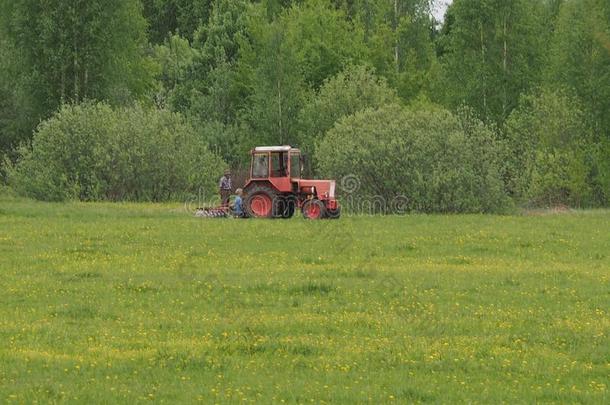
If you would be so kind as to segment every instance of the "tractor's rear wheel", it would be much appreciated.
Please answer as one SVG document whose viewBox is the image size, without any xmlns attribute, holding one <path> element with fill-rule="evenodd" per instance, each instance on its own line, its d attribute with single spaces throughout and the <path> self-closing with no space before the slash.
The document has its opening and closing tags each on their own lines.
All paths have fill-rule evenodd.
<svg viewBox="0 0 610 405">
<path fill-rule="evenodd" d="M 255 186 L 247 190 L 247 195 L 245 199 L 245 209 L 249 217 L 258 218 L 271 218 L 274 216 L 275 206 L 277 205 L 278 197 L 277 193 L 271 188 L 263 186 Z"/>
<path fill-rule="evenodd" d="M 324 218 L 326 215 L 326 209 L 323 203 L 319 200 L 307 200 L 302 207 L 302 211 L 304 218 L 309 219 L 315 220 Z"/>
</svg>

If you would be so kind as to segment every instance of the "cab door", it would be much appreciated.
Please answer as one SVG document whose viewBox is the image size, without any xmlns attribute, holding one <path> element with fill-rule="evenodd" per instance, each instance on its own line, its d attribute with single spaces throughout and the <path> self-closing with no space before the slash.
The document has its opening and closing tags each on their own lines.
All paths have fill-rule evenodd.
<svg viewBox="0 0 610 405">
<path fill-rule="evenodd" d="M 283 152 L 270 152 L 270 173 L 269 180 L 275 187 L 279 191 L 283 193 L 287 193 L 292 191 L 292 188 L 289 173 L 289 161 L 288 152 L 281 151 Z"/>
</svg>

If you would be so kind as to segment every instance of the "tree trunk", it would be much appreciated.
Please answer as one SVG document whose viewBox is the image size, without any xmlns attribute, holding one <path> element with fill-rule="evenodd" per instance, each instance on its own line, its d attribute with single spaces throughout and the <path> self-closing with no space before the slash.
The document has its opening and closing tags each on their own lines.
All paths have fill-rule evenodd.
<svg viewBox="0 0 610 405">
<path fill-rule="evenodd" d="M 78 104 L 79 98 L 79 68 L 78 57 L 79 53 L 77 41 L 77 37 L 78 35 L 76 27 L 76 21 L 72 21 L 73 49 L 73 74 L 74 88 L 73 101 Z M 73 12 L 76 14 L 76 11 Z"/>
<path fill-rule="evenodd" d="M 60 84 L 60 103 L 63 104 L 65 103 L 65 99 L 66 75 L 66 69 L 62 62 Z"/>
<path fill-rule="evenodd" d="M 399 40 L 397 32 L 398 24 L 398 0 L 394 0 L 394 25 L 395 45 L 394 49 L 395 67 L 397 72 L 399 72 Z"/>
<path fill-rule="evenodd" d="M 83 97 L 86 99 L 88 96 L 88 68 L 89 67 L 85 66 L 84 74 L 83 89 Z"/>
<path fill-rule="evenodd" d="M 507 58 L 508 56 L 508 47 L 507 32 L 508 16 L 509 15 L 505 14 L 503 24 L 503 73 L 504 77 L 503 90 L 502 113 L 502 118 L 506 118 L 507 109 L 508 91 L 506 81 L 508 74 L 507 68 L 508 66 Z"/>
<path fill-rule="evenodd" d="M 483 23 L 481 20 L 480 25 L 480 31 L 481 51 L 482 63 L 483 69 L 485 69 L 486 63 L 486 55 L 484 39 Z M 483 86 L 483 104 L 484 110 L 487 110 L 487 92 L 485 76 L 484 71 L 481 77 L 481 78 Z"/>
<path fill-rule="evenodd" d="M 278 80 L 278 106 L 279 120 L 278 125 L 279 123 L 279 136 L 280 144 L 283 144 L 283 135 L 282 114 L 282 99 L 281 84 L 281 80 Z"/>
</svg>

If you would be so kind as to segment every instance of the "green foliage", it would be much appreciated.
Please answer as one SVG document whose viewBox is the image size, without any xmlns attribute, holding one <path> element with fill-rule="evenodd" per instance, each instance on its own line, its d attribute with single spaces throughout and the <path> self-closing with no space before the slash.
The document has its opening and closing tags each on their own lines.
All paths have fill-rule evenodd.
<svg viewBox="0 0 610 405">
<path fill-rule="evenodd" d="M 591 165 L 598 165 L 599 155 L 593 155 L 588 151 L 593 150 L 593 133 L 587 125 L 582 105 L 579 100 L 563 90 L 542 89 L 539 93 L 523 97 L 518 108 L 512 113 L 506 123 L 506 133 L 512 148 L 511 170 L 512 174 L 509 181 L 509 188 L 518 201 L 536 205 L 566 204 L 579 206 L 600 203 L 592 200 L 590 180 L 593 174 Z M 585 160 L 590 156 L 589 163 Z"/>
<path fill-rule="evenodd" d="M 192 48 L 186 39 L 178 35 L 170 35 L 162 45 L 158 45 L 154 47 L 154 60 L 160 68 L 160 74 L 158 78 L 159 88 L 155 97 L 156 104 L 162 106 L 172 106 L 179 111 L 183 100 L 180 84 L 184 84 L 190 78 L 196 58 L 200 55 L 197 49 Z"/>
<path fill-rule="evenodd" d="M 246 39 L 247 0 L 218 0 L 213 3 L 207 20 L 198 26 L 194 32 L 192 41 L 176 34 L 172 35 L 161 45 L 155 47 L 157 60 L 163 68 L 161 80 L 162 85 L 157 95 L 157 103 L 184 114 L 194 123 L 201 126 L 210 123 L 218 123 L 223 126 L 240 125 L 236 123 L 239 111 L 245 103 L 244 87 L 240 82 L 237 69 L 237 62 L 241 44 Z"/>
<path fill-rule="evenodd" d="M 232 167 L 249 167 L 250 159 L 249 151 L 254 147 L 249 141 L 248 132 L 248 128 L 236 125 L 227 125 L 217 121 L 207 121 L 198 123 L 194 126 L 197 130 L 198 135 L 206 144 L 211 151 Z"/>
<path fill-rule="evenodd" d="M 124 103 L 144 97 L 153 86 L 152 77 L 154 67 L 145 55 L 146 42 L 145 29 L 146 23 L 141 14 L 141 6 L 139 0 L 111 0 L 102 2 L 50 0 L 44 3 L 36 0 L 2 0 L 2 23 L 10 40 L 23 56 L 22 77 L 26 82 L 26 90 L 36 102 L 35 119 L 45 118 L 54 112 L 61 103 L 90 99 L 107 100 L 113 103 Z"/>
<path fill-rule="evenodd" d="M 24 93 L 23 80 L 20 76 L 21 67 L 18 53 L 11 44 L 10 42 L 3 38 L 0 30 L 0 157 L 4 154 L 12 153 L 19 142 L 29 131 L 32 124 L 29 120 L 28 114 L 31 108 L 31 102 Z"/>
<path fill-rule="evenodd" d="M 385 79 L 377 77 L 371 68 L 364 66 L 348 66 L 345 70 L 326 80 L 318 92 L 308 99 L 300 113 L 299 120 L 299 126 L 300 130 L 298 144 L 302 149 L 312 152 L 314 143 L 330 129 L 339 119 L 370 107 L 375 108 L 385 105 L 399 102 L 396 92 L 388 85 Z"/>
<path fill-rule="evenodd" d="M 248 90 L 248 107 L 243 114 L 243 118 L 251 130 L 250 141 L 254 144 L 287 144 L 294 143 L 297 131 L 297 122 L 298 114 L 304 102 L 308 90 L 300 67 L 295 48 L 290 46 L 286 38 L 287 34 L 286 20 L 282 19 L 269 23 L 265 23 L 264 9 L 256 8 L 257 14 L 253 14 L 249 23 L 249 30 L 252 42 L 243 44 L 239 69 L 244 83 Z"/>
<path fill-rule="evenodd" d="M 375 110 L 369 109 L 340 120 L 327 134 L 317 147 L 318 166 L 324 174 L 338 178 L 345 176 L 356 176 L 360 186 L 353 196 L 355 200 L 379 196 L 389 203 L 398 198 L 407 197 L 406 210 L 420 212 L 490 212 L 504 210 L 508 205 L 508 199 L 504 192 L 502 180 L 505 148 L 492 131 L 466 113 L 456 116 L 440 108 L 412 110 L 394 105 L 389 105 Z"/>
<path fill-rule="evenodd" d="M 143 14 L 148 23 L 148 36 L 150 41 L 155 44 L 163 44 L 171 35 L 180 35 L 192 40 L 195 32 L 198 28 L 200 23 L 208 20 L 213 0 L 142 0 L 143 8 Z"/>
<path fill-rule="evenodd" d="M 550 85 L 557 86 L 567 86 L 574 90 L 582 101 L 592 126 L 596 131 L 599 140 L 603 137 L 610 139 L 610 77 L 610 4 L 605 0 L 581 0 L 577 1 L 566 1 L 561 6 L 551 46 L 550 62 L 547 71 L 547 75 Z"/>
<path fill-rule="evenodd" d="M 121 109 L 113 109 L 105 104 L 84 104 L 64 107 L 53 117 L 40 125 L 30 147 L 21 147 L 16 165 L 8 165 L 9 182 L 20 194 L 43 200 L 59 201 L 69 199 L 94 200 L 151 200 L 156 201 L 180 198 L 187 193 L 197 193 L 200 188 L 207 191 L 215 190 L 215 181 L 223 166 L 222 161 L 211 153 L 183 118 L 174 113 L 137 107 Z"/>
<path fill-rule="evenodd" d="M 540 1 L 520 0 L 456 0 L 450 7 L 451 18 L 448 25 L 443 28 L 445 38 L 441 39 L 443 46 L 443 69 L 444 80 L 438 84 L 438 94 L 445 103 L 455 108 L 463 104 L 470 106 L 482 117 L 501 124 L 517 105 L 521 94 L 527 91 L 540 80 L 545 36 L 541 22 L 543 11 Z"/>
<path fill-rule="evenodd" d="M 591 167 L 591 180 L 595 201 L 597 201 L 600 206 L 606 206 L 610 205 L 610 140 L 604 140 L 597 144 L 592 145 L 590 149 L 592 162 Z"/>
<path fill-rule="evenodd" d="M 214 4 L 209 20 L 206 25 L 201 25 L 196 32 L 193 46 L 198 52 L 189 81 L 180 86 L 180 91 L 184 98 L 184 104 L 173 103 L 179 111 L 184 111 L 199 121 L 217 121 L 225 125 L 233 125 L 237 119 L 238 113 L 244 104 L 246 95 L 239 77 L 237 67 L 241 46 L 248 34 L 247 29 L 248 2 L 244 0 L 217 0 Z"/>
<path fill-rule="evenodd" d="M 431 14 L 431 0 L 405 0 L 368 2 L 364 0 L 355 8 L 358 19 L 364 27 L 370 62 L 379 74 L 387 78 L 402 99 L 408 101 L 421 96 L 432 96 L 433 84 L 438 78 L 439 71 L 432 38 L 434 32 L 433 21 Z"/>
<path fill-rule="evenodd" d="M 511 151 L 499 171 L 511 197 L 519 204 L 605 205 L 610 203 L 610 67 L 610 7 L 606 0 L 453 0 L 442 26 L 431 17 L 434 0 L 111 0 L 103 2 L 48 0 L 0 0 L 0 156 L 12 162 L 25 151 L 16 147 L 30 138 L 35 127 L 65 104 L 102 101 L 112 106 L 150 105 L 180 113 L 196 133 L 197 138 L 233 166 L 244 166 L 249 148 L 263 144 L 294 144 L 321 162 L 314 147 L 342 119 L 368 108 L 377 109 L 389 104 L 404 104 L 425 114 L 442 106 L 463 124 L 461 109 L 487 123 L 502 128 Z M 58 190 L 67 190 L 60 179 L 41 178 L 39 184 L 59 184 Z M 506 143 L 493 141 L 498 157 L 506 154 Z M 387 171 L 379 171 L 371 181 L 383 184 Z"/>
<path fill-rule="evenodd" d="M 526 193 L 529 203 L 535 206 L 552 207 L 564 204 L 579 207 L 588 203 L 590 199 L 590 188 L 587 182 L 587 168 L 584 163 L 583 154 L 580 150 L 573 150 L 550 148 L 537 150 L 530 168 L 531 172 L 531 178 Z"/>
<path fill-rule="evenodd" d="M 325 80 L 340 72 L 349 64 L 357 64 L 362 62 L 366 55 L 366 49 L 363 40 L 364 34 L 358 25 L 353 24 L 347 20 L 344 13 L 329 6 L 327 1 L 319 0 L 305 2 L 301 7 L 294 6 L 280 17 L 286 32 L 285 36 L 286 46 L 293 50 L 298 67 L 308 87 L 318 89 Z"/>
</svg>

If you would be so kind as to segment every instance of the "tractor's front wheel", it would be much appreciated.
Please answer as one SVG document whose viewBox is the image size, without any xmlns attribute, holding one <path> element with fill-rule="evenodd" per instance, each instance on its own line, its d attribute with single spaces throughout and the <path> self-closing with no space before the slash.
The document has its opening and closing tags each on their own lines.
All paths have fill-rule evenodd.
<svg viewBox="0 0 610 405">
<path fill-rule="evenodd" d="M 339 219 L 341 215 L 341 207 L 339 207 L 335 209 L 327 209 L 327 218 L 330 219 Z"/>
<path fill-rule="evenodd" d="M 295 196 L 283 196 L 278 203 L 277 209 L 278 211 L 278 216 L 284 219 L 289 219 L 293 217 L 297 203 Z"/>
<path fill-rule="evenodd" d="M 323 203 L 319 200 L 312 200 L 307 201 L 303 204 L 302 211 L 304 218 L 309 219 L 315 220 L 324 218 L 326 214 L 326 209 Z"/>
<path fill-rule="evenodd" d="M 277 202 L 277 193 L 269 187 L 259 186 L 255 186 L 248 190 L 244 206 L 249 217 L 258 218 L 272 218 L 274 214 L 274 206 Z"/>
</svg>

